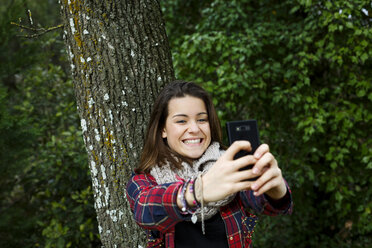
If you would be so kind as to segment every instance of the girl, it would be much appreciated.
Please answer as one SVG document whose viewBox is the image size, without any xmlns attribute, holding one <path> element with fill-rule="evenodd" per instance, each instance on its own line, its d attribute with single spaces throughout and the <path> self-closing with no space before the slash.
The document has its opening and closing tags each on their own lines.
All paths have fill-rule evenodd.
<svg viewBox="0 0 372 248">
<path fill-rule="evenodd" d="M 162 90 L 154 104 L 147 131 L 145 143 L 139 166 L 127 184 L 127 195 L 136 223 L 146 230 L 148 247 L 198 247 L 229 248 L 251 247 L 251 237 L 257 218 L 252 212 L 270 215 L 289 214 L 292 210 L 291 192 L 285 181 L 274 157 L 269 151 L 269 146 L 263 143 L 254 154 L 234 160 L 234 155 L 241 150 L 251 150 L 250 143 L 246 141 L 235 142 L 225 151 L 221 146 L 222 134 L 219 120 L 210 97 L 204 89 L 192 82 L 174 81 Z M 252 169 L 240 170 L 248 165 L 253 165 Z M 247 179 L 259 177 L 255 182 Z"/>
</svg>

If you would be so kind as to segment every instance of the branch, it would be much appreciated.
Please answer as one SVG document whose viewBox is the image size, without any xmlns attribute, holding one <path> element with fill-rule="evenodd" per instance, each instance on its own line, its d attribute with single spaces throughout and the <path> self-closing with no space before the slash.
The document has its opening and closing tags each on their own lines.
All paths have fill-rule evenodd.
<svg viewBox="0 0 372 248">
<path fill-rule="evenodd" d="M 23 30 L 24 29 L 33 32 L 34 32 L 34 34 L 26 35 L 18 35 L 18 37 L 30 38 L 34 38 L 45 34 L 46 33 L 63 27 L 63 24 L 60 24 L 54 27 L 46 28 L 48 29 L 42 28 L 34 28 L 33 25 L 32 15 L 30 10 L 28 8 L 26 15 L 27 15 L 30 26 L 26 26 L 19 23 L 11 22 L 11 25 L 15 25 L 21 28 L 21 33 Z M 21 23 L 21 18 L 20 21 Z"/>
<path fill-rule="evenodd" d="M 56 26 L 47 28 L 48 29 L 42 28 L 35 28 L 27 26 L 13 22 L 10 23 L 13 25 L 15 25 L 21 28 L 22 29 L 28 30 L 36 33 L 28 35 L 17 35 L 20 37 L 30 38 L 34 38 L 45 34 L 51 31 L 53 31 L 60 28 L 63 28 L 63 24 L 60 24 Z"/>
</svg>

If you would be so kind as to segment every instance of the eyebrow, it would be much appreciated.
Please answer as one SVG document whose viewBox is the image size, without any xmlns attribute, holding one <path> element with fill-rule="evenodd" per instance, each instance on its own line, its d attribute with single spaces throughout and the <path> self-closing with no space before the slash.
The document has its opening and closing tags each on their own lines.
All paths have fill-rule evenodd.
<svg viewBox="0 0 372 248">
<path fill-rule="evenodd" d="M 176 114 L 172 116 L 172 118 L 179 117 L 189 117 L 185 114 Z M 197 116 L 204 115 L 204 114 L 207 115 L 207 112 L 201 112 L 197 114 Z"/>
</svg>

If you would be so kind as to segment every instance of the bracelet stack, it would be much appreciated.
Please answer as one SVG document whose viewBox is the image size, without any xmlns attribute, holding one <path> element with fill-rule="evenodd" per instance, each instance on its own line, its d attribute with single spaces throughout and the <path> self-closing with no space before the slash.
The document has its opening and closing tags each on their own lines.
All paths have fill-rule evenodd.
<svg viewBox="0 0 372 248">
<path fill-rule="evenodd" d="M 201 171 L 196 178 L 189 178 L 180 188 L 178 192 L 178 196 L 180 200 L 182 206 L 181 211 L 182 214 L 192 214 L 191 220 L 194 224 L 197 222 L 197 218 L 196 211 L 200 208 L 202 224 L 202 231 L 204 235 L 205 233 L 204 218 L 204 204 L 202 175 Z M 186 193 L 188 188 L 190 190 L 189 191 L 192 195 L 194 199 L 192 200 L 193 207 L 189 207 L 186 200 Z M 197 188 L 195 187 L 195 183 L 197 179 L 199 183 Z M 200 202 L 198 200 L 199 198 Z"/>
<path fill-rule="evenodd" d="M 196 179 L 195 177 L 195 180 L 193 179 L 190 181 L 189 190 L 191 194 L 192 194 L 194 198 L 193 203 L 193 205 L 197 205 L 195 206 L 200 207 L 200 204 L 196 197 L 195 185 Z"/>
<path fill-rule="evenodd" d="M 181 212 L 183 214 L 193 214 L 197 209 L 200 205 L 197 201 L 195 197 L 194 196 L 193 205 L 197 205 L 194 207 L 190 208 L 186 200 L 186 192 L 188 187 L 191 194 L 195 195 L 193 194 L 194 190 L 194 186 L 195 180 L 191 178 L 190 177 L 180 188 L 178 194 L 178 196 L 180 200 L 182 205 Z"/>
</svg>

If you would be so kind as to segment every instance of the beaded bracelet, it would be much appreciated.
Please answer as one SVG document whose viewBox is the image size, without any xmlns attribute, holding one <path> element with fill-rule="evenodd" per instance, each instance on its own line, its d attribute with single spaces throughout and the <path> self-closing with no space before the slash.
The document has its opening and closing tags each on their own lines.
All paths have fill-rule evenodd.
<svg viewBox="0 0 372 248">
<path fill-rule="evenodd" d="M 181 211 L 182 209 L 182 214 L 188 214 L 187 202 L 186 201 L 185 194 L 187 189 L 187 185 L 188 185 L 191 179 L 188 179 L 182 186 L 180 189 L 180 191 L 178 195 L 182 205 Z"/>
<path fill-rule="evenodd" d="M 192 219 L 193 223 L 195 223 L 194 219 L 196 218 L 195 211 L 200 207 L 200 203 L 196 200 L 194 186 L 196 179 L 192 178 L 190 178 L 181 186 L 178 192 L 178 198 L 180 199 L 182 207 L 181 208 L 182 214 L 193 214 L 193 218 Z M 192 202 L 195 206 L 191 207 L 187 204 L 186 196 L 187 189 L 188 187 L 190 192 L 194 198 Z"/>
<path fill-rule="evenodd" d="M 194 199 L 193 201 L 193 205 L 196 205 L 196 207 L 200 207 L 200 203 L 198 201 L 196 197 L 196 191 L 194 190 L 194 186 L 196 181 L 196 177 L 194 180 L 193 178 L 190 182 L 189 190 L 191 194 L 192 194 Z"/>
<path fill-rule="evenodd" d="M 182 185 L 179 189 L 178 194 L 178 198 L 180 199 L 182 207 L 181 208 L 181 214 L 192 214 L 191 220 L 194 225 L 197 221 L 196 209 L 200 208 L 201 212 L 202 232 L 205 236 L 204 214 L 204 203 L 203 188 L 202 173 L 200 172 L 196 178 L 196 179 L 191 178 L 189 179 L 184 183 Z M 186 199 L 186 192 L 188 187 L 194 198 L 193 203 L 196 206 L 192 208 L 189 208 Z M 194 188 L 196 180 L 199 180 L 199 185 L 198 189 Z M 200 200 L 201 200 L 201 205 L 197 199 L 196 195 L 198 195 Z"/>
</svg>

